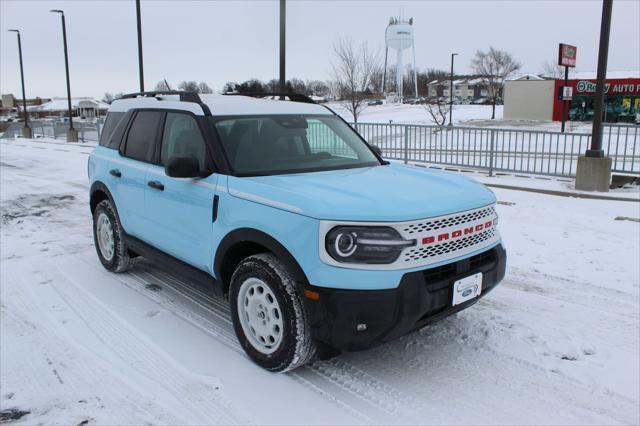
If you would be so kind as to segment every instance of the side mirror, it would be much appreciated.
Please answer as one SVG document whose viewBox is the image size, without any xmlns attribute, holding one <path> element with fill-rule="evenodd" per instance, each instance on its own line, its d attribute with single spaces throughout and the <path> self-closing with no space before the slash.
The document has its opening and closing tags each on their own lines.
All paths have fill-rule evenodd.
<svg viewBox="0 0 640 426">
<path fill-rule="evenodd" d="M 165 169 L 165 174 L 170 177 L 179 178 L 193 178 L 202 176 L 198 160 L 194 157 L 190 156 L 178 156 L 176 157 L 171 157 L 167 162 Z"/>
<path fill-rule="evenodd" d="M 371 149 L 380 157 L 382 157 L 382 151 L 380 147 L 376 145 L 370 145 Z"/>
</svg>

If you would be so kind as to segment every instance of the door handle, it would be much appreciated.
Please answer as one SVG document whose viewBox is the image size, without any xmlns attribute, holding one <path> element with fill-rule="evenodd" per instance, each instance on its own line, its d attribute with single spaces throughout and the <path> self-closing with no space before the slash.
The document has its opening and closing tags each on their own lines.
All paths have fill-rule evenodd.
<svg viewBox="0 0 640 426">
<path fill-rule="evenodd" d="M 149 181 L 148 184 L 149 187 L 162 191 L 164 190 L 164 186 L 161 182 L 157 181 Z"/>
<path fill-rule="evenodd" d="M 122 173 L 117 169 L 111 169 L 109 172 L 112 176 L 120 178 L 122 175 Z"/>
</svg>

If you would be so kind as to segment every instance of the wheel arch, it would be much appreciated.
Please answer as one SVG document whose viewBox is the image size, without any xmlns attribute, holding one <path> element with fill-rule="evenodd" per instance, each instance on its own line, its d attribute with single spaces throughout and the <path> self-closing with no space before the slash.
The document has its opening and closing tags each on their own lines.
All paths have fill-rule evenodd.
<svg viewBox="0 0 640 426">
<path fill-rule="evenodd" d="M 254 254 L 266 252 L 271 252 L 287 267 L 296 282 L 304 284 L 308 284 L 308 280 L 303 270 L 293 255 L 277 240 L 265 232 L 252 228 L 239 228 L 228 233 L 221 241 L 216 252 L 214 260 L 214 272 L 216 277 L 223 284 L 225 294 L 228 289 L 230 279 L 237 265 L 245 258 Z"/>
<path fill-rule="evenodd" d="M 90 210 L 92 214 L 100 201 L 107 199 L 111 202 L 117 214 L 117 209 L 112 195 L 109 189 L 104 183 L 100 181 L 96 181 L 91 185 L 90 192 Z"/>
</svg>

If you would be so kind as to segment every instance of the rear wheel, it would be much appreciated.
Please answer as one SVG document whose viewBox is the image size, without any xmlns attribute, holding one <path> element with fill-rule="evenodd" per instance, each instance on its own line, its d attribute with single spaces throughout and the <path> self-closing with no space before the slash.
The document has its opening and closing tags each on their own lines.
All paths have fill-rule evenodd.
<svg viewBox="0 0 640 426">
<path fill-rule="evenodd" d="M 307 363 L 313 356 L 315 351 L 302 301 L 297 291 L 294 281 L 284 265 L 272 254 L 265 253 L 249 257 L 240 263 L 232 276 L 230 290 L 230 302 L 235 332 L 243 348 L 252 360 L 269 371 L 280 372 L 292 370 Z"/>
<path fill-rule="evenodd" d="M 128 269 L 132 264 L 123 236 L 123 231 L 113 206 L 110 200 L 103 200 L 96 206 L 93 216 L 93 221 L 94 241 L 98 257 L 105 268 L 110 271 L 115 272 L 122 272 Z"/>
</svg>

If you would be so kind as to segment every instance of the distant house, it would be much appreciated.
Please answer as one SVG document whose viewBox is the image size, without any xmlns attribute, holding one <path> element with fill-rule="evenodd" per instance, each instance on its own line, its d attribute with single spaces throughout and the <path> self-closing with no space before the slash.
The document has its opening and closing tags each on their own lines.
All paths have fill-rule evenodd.
<svg viewBox="0 0 640 426">
<path fill-rule="evenodd" d="M 105 114 L 109 107 L 109 105 L 101 101 L 91 98 L 72 98 L 71 103 L 72 113 L 74 117 L 88 118 L 92 118 Z M 68 102 L 67 98 L 54 98 L 53 100 L 36 106 L 28 107 L 29 115 L 35 118 L 62 117 L 68 116 Z"/>
<path fill-rule="evenodd" d="M 22 115 L 22 99 L 18 99 L 12 94 L 2 94 L 0 102 L 0 116 L 12 116 L 17 117 L 18 115 Z M 42 104 L 51 100 L 37 97 L 30 99 L 26 99 L 27 110 L 31 106 L 37 106 Z"/>
<path fill-rule="evenodd" d="M 488 92 L 486 87 L 481 78 L 468 78 L 458 79 L 453 81 L 453 98 L 455 103 L 470 103 L 488 97 Z M 445 100 L 450 98 L 451 83 L 450 79 L 439 79 L 427 83 L 428 98 L 435 99 L 444 98 Z"/>
</svg>

